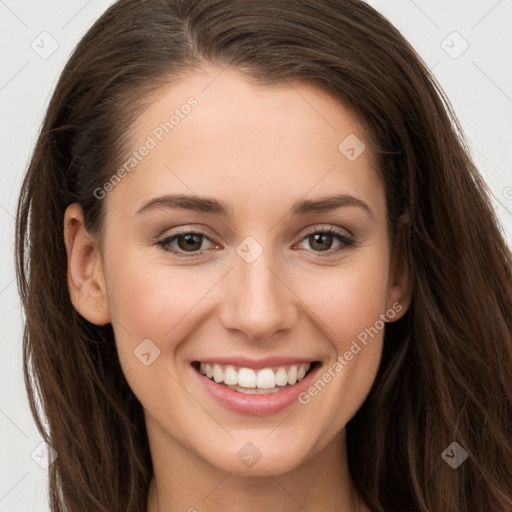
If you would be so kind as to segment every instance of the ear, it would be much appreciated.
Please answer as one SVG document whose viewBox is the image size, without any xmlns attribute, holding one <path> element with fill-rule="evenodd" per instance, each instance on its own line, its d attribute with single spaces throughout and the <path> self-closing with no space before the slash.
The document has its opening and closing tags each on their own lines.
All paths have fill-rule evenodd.
<svg viewBox="0 0 512 512">
<path fill-rule="evenodd" d="M 410 306 L 412 295 L 412 284 L 411 269 L 408 262 L 406 254 L 406 249 L 407 245 L 406 240 L 407 232 L 409 228 L 409 215 L 406 213 L 400 217 L 397 227 L 391 261 L 390 265 L 387 301 L 387 307 L 397 313 L 389 322 L 395 321 L 404 316 Z"/>
<path fill-rule="evenodd" d="M 67 254 L 67 280 L 71 301 L 75 309 L 86 319 L 90 322 L 97 325 L 104 325 L 110 322 L 106 290 L 101 256 L 97 242 L 93 236 L 89 234 L 85 228 L 83 212 L 81 206 L 77 203 L 73 203 L 66 209 L 64 217 L 64 238 Z"/>
</svg>

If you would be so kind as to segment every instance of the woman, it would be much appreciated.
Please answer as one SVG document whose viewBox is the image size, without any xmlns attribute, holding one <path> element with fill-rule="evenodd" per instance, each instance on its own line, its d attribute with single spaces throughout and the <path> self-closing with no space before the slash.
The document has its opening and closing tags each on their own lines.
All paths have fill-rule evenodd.
<svg viewBox="0 0 512 512">
<path fill-rule="evenodd" d="M 369 6 L 357 0 L 264 1 L 194 0 L 119 0 L 93 25 L 70 58 L 54 94 L 23 185 L 18 211 L 17 256 L 19 284 L 27 319 L 24 341 L 25 371 L 32 410 L 42 434 L 59 455 L 50 468 L 50 504 L 55 511 L 283 510 L 336 511 L 512 511 L 512 256 L 501 234 L 486 187 L 469 157 L 450 105 L 421 60 L 393 26 Z M 35 403 L 39 395 L 48 424 L 46 433 Z"/>
</svg>

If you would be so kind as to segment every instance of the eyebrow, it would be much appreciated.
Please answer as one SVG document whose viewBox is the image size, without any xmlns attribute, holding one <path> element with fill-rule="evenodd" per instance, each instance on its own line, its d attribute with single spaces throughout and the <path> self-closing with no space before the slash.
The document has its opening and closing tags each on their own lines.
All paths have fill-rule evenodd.
<svg viewBox="0 0 512 512">
<path fill-rule="evenodd" d="M 233 211 L 228 204 L 222 201 L 212 198 L 179 194 L 169 194 L 154 198 L 146 202 L 136 213 L 139 214 L 158 208 L 190 210 L 225 217 L 229 216 Z M 333 195 L 315 199 L 303 199 L 296 201 L 292 204 L 291 211 L 291 215 L 303 215 L 313 213 L 321 213 L 331 211 L 343 207 L 358 207 L 362 209 L 373 219 L 375 218 L 371 209 L 364 201 L 348 194 Z"/>
</svg>

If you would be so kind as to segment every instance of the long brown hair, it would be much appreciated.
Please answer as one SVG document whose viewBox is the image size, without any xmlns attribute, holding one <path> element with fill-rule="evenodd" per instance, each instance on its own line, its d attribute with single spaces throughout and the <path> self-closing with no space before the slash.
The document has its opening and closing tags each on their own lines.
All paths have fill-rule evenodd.
<svg viewBox="0 0 512 512">
<path fill-rule="evenodd" d="M 81 40 L 62 73 L 50 103 L 23 185 L 17 211 L 16 254 L 18 284 L 27 317 L 23 342 L 25 380 L 32 410 L 40 433 L 59 455 L 49 469 L 51 510 L 57 511 L 145 512 L 152 467 L 142 408 L 127 384 L 117 358 L 112 327 L 91 325 L 72 308 L 67 286 L 67 260 L 63 237 L 63 215 L 67 206 L 76 201 L 83 207 L 87 230 L 101 235 L 104 201 L 98 200 L 93 191 L 109 180 L 128 147 L 130 127 L 153 92 L 206 63 L 237 69 L 252 82 L 269 85 L 307 81 L 337 96 L 367 126 L 369 147 L 376 152 L 387 195 L 387 209 L 395 246 L 410 267 L 413 278 L 413 301 L 405 317 L 386 328 L 382 361 L 375 383 L 363 406 L 347 426 L 349 467 L 358 492 L 372 511 L 512 511 L 512 259 L 495 215 L 488 190 L 469 156 L 461 129 L 448 101 L 428 69 L 392 24 L 360 0 L 121 0 L 110 7 Z M 440 455 L 454 441 L 468 453 L 468 459 L 455 470 Z M 410 219 L 408 226 L 397 221 L 404 212 Z"/>
</svg>

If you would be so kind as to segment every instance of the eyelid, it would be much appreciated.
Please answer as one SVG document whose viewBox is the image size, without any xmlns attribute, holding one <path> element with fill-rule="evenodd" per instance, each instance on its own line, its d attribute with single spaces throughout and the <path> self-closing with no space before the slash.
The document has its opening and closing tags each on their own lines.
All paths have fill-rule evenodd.
<svg viewBox="0 0 512 512">
<path fill-rule="evenodd" d="M 355 238 L 354 234 L 346 228 L 343 228 L 329 224 L 315 224 L 312 226 L 307 228 L 302 232 L 300 240 L 312 234 L 319 232 L 330 232 L 334 233 L 353 239 Z"/>
</svg>

